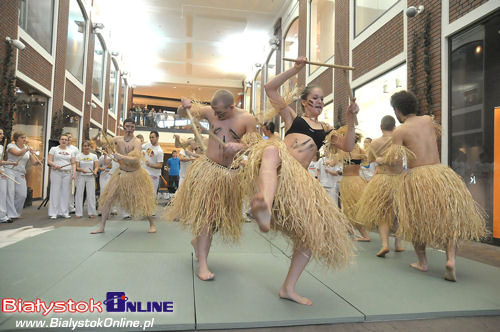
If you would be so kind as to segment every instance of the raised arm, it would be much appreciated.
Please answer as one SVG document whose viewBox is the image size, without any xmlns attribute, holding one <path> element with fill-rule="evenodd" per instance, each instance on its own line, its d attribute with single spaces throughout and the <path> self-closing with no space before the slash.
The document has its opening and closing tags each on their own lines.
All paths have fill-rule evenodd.
<svg viewBox="0 0 500 332">
<path fill-rule="evenodd" d="M 299 57 L 296 61 L 294 66 L 273 78 L 272 80 L 265 84 L 265 90 L 268 97 L 275 108 L 278 108 L 279 113 L 285 123 L 285 128 L 288 129 L 297 115 L 295 111 L 286 104 L 283 98 L 280 93 L 280 88 L 286 81 L 301 71 L 304 67 L 306 63 L 307 59 L 306 57 Z"/>
</svg>

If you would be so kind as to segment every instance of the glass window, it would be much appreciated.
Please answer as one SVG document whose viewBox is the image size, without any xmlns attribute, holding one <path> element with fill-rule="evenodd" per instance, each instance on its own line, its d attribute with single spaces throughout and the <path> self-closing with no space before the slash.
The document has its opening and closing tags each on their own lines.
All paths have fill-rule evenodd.
<svg viewBox="0 0 500 332">
<path fill-rule="evenodd" d="M 71 0 L 70 4 L 68 26 L 68 34 L 66 54 L 66 69 L 76 77 L 81 82 L 83 82 L 83 76 L 84 58 L 85 46 L 86 26 L 87 22 L 79 3 L 77 0 Z"/>
<path fill-rule="evenodd" d="M 406 89 L 407 81 L 407 65 L 403 64 L 354 90 L 358 105 L 361 111 L 358 116 L 359 125 L 357 127 L 364 137 L 376 138 L 382 135 L 380 128 L 380 122 L 383 116 L 390 115 L 395 118 L 394 111 L 390 104 L 390 98 L 394 92 Z"/>
<path fill-rule="evenodd" d="M 310 0 L 310 42 L 309 46 L 310 48 L 309 57 L 311 61 L 320 62 L 326 62 L 333 56 L 334 52 L 335 2 L 334 0 Z M 320 67 L 310 65 L 310 74 Z"/>
<path fill-rule="evenodd" d="M 121 83 L 120 104 L 120 119 L 122 123 L 126 118 L 126 103 L 127 105 L 125 98 L 125 90 L 127 87 L 125 84 L 125 82 L 122 78 Z"/>
<path fill-rule="evenodd" d="M 102 101 L 103 97 L 103 81 L 104 75 L 105 53 L 105 49 L 102 42 L 100 37 L 96 35 L 94 49 L 93 77 L 92 80 L 92 92 L 98 99 Z"/>
<path fill-rule="evenodd" d="M 498 32 L 500 19 L 498 17 L 495 25 L 486 24 L 477 26 L 451 38 L 449 69 L 450 73 L 449 90 L 449 164 L 465 181 L 473 197 L 486 212 L 487 216 L 487 226 L 491 232 L 493 209 L 494 145 L 494 131 L 499 129 L 494 128 L 494 107 L 499 105 L 498 90 L 498 75 L 499 75 L 497 46 Z"/>
<path fill-rule="evenodd" d="M 299 19 L 297 18 L 290 26 L 285 36 L 284 41 L 284 46 L 283 48 L 284 52 L 284 57 L 289 58 L 296 59 L 298 56 L 298 37 Z M 285 71 L 293 67 L 294 63 L 295 62 L 283 61 L 283 70 Z M 289 85 L 288 87 L 289 91 L 293 90 L 294 84 L 295 84 L 294 80 L 289 80 Z"/>
<path fill-rule="evenodd" d="M 48 98 L 43 95 L 36 90 L 26 86 L 18 86 L 16 93 L 16 103 L 17 109 L 14 114 L 13 121 L 13 126 L 12 133 L 19 131 L 25 133 L 27 137 L 27 144 L 34 149 L 40 159 L 42 159 L 45 151 L 45 124 L 47 112 L 47 106 Z M 33 198 L 42 198 L 43 194 L 43 183 L 44 165 L 32 166 L 28 163 L 26 176 L 27 186 L 33 190 Z"/>
<path fill-rule="evenodd" d="M 381 16 L 399 0 L 355 0 L 355 19 L 354 17 L 355 25 L 355 36 L 359 35 L 361 32 L 375 21 Z"/>
<path fill-rule="evenodd" d="M 54 9 L 54 0 L 21 0 L 18 2 L 19 6 L 19 26 L 26 32 L 46 50 L 51 54 L 52 48 L 53 13 Z"/>
<path fill-rule="evenodd" d="M 116 91 L 117 73 L 118 73 L 117 68 L 114 62 L 112 60 L 110 68 L 110 74 L 109 95 L 109 102 L 108 106 L 109 112 L 110 112 L 116 115 L 117 112 L 115 108 Z"/>
<path fill-rule="evenodd" d="M 255 114 L 260 114 L 261 110 L 261 90 L 262 70 L 260 70 L 256 76 L 255 79 L 253 86 L 254 92 L 254 104 L 253 110 Z"/>
<path fill-rule="evenodd" d="M 67 134 L 67 132 L 71 133 L 72 139 L 70 143 L 72 145 L 79 147 L 80 139 L 79 141 L 80 123 L 80 116 L 76 114 L 70 110 L 64 107 L 63 112 L 63 128 L 62 132 Z"/>
</svg>

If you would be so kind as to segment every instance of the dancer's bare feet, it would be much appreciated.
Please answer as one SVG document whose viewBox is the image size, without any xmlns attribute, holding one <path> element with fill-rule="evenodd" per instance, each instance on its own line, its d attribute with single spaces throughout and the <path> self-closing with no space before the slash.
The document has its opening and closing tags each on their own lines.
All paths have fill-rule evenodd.
<svg viewBox="0 0 500 332">
<path fill-rule="evenodd" d="M 385 255 L 390 252 L 390 249 L 388 248 L 383 248 L 375 255 L 378 257 L 385 258 Z"/>
<path fill-rule="evenodd" d="M 90 234 L 95 234 L 104 233 L 104 227 L 101 227 L 96 230 L 91 232 Z"/>
<path fill-rule="evenodd" d="M 258 224 L 259 228 L 262 232 L 268 232 L 270 229 L 271 211 L 264 199 L 264 195 L 262 193 L 258 193 L 252 198 L 250 203 L 253 216 L 255 217 Z"/>
<path fill-rule="evenodd" d="M 369 242 L 371 241 L 370 237 L 359 237 L 354 239 L 356 240 L 354 241 L 363 242 Z"/>
<path fill-rule="evenodd" d="M 286 299 L 302 304 L 310 306 L 312 305 L 312 301 L 309 299 L 301 296 L 296 293 L 295 291 L 291 290 L 287 291 L 286 289 L 282 288 L 281 288 L 279 292 L 280 299 L 281 298 Z"/>
<path fill-rule="evenodd" d="M 456 282 L 456 273 L 454 264 L 446 263 L 446 270 L 445 272 L 444 279 L 448 281 Z"/>
<path fill-rule="evenodd" d="M 205 281 L 211 281 L 215 279 L 215 274 L 211 272 L 208 268 L 204 268 L 198 267 L 198 271 L 197 275 L 200 280 Z"/>
<path fill-rule="evenodd" d="M 191 242 L 192 247 L 193 247 L 196 260 L 198 260 L 198 256 L 197 243 L 197 238 L 193 238 Z"/>
<path fill-rule="evenodd" d="M 411 267 L 416 269 L 422 272 L 426 272 L 428 268 L 427 269 L 427 265 L 421 265 L 421 264 L 417 262 L 415 263 L 410 264 Z"/>
<path fill-rule="evenodd" d="M 155 225 L 150 225 L 150 227 L 148 231 L 148 233 L 156 233 L 156 229 Z"/>
</svg>

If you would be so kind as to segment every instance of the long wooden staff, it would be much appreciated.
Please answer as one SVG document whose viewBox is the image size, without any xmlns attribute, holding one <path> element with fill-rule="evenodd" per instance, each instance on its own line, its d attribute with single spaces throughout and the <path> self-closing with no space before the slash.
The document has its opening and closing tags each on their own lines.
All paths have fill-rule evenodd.
<svg viewBox="0 0 500 332">
<path fill-rule="evenodd" d="M 351 100 L 353 100 L 353 94 L 350 83 L 348 73 L 346 69 L 343 69 L 343 72 L 348 92 L 349 98 Z M 339 42 L 337 40 L 336 46 L 336 50 L 335 55 L 338 59 L 340 62 L 345 63 L 343 62 L 342 53 L 342 47 L 341 47 Z M 358 125 L 357 115 L 354 115 L 354 121 L 355 125 Z"/>
<path fill-rule="evenodd" d="M 331 64 L 317 62 L 309 61 L 305 61 L 305 63 L 320 66 L 334 68 L 338 69 L 349 70 L 354 70 L 355 68 L 356 67 L 347 66 L 343 65 Z M 294 62 L 298 61 L 296 59 L 288 58 L 282 58 L 285 61 Z"/>
<path fill-rule="evenodd" d="M 185 107 L 186 113 L 190 121 L 195 137 L 200 145 L 204 153 L 207 149 L 203 142 L 202 138 L 197 128 L 189 109 Z"/>
</svg>

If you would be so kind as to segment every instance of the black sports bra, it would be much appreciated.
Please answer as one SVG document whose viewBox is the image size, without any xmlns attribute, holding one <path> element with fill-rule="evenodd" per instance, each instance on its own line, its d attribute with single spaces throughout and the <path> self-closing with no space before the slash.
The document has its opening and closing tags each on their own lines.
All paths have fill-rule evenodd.
<svg viewBox="0 0 500 332">
<path fill-rule="evenodd" d="M 311 138 L 312 138 L 318 149 L 319 150 L 323 144 L 326 137 L 330 131 L 327 132 L 323 129 L 314 129 L 310 127 L 306 120 L 301 117 L 297 116 L 293 121 L 291 126 L 284 136 L 286 136 L 293 133 L 297 133 L 309 136 Z"/>
</svg>

